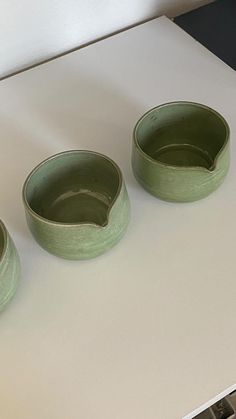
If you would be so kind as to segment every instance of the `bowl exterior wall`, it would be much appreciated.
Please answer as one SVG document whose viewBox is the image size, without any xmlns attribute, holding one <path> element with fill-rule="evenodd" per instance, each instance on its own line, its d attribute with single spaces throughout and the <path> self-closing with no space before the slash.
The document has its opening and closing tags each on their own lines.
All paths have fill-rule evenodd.
<svg viewBox="0 0 236 419">
<path fill-rule="evenodd" d="M 109 213 L 108 224 L 102 227 L 94 224 L 65 224 L 55 223 L 42 219 L 25 207 L 27 223 L 32 234 L 40 246 L 49 252 L 55 255 L 67 259 L 74 260 L 91 259 L 105 252 L 119 241 L 124 234 L 128 225 L 130 216 L 130 205 L 126 187 L 122 180 L 122 186 L 119 194 Z"/>
<path fill-rule="evenodd" d="M 218 156 L 214 170 L 210 171 L 204 168 L 192 167 L 182 167 L 184 168 L 165 165 L 154 160 L 144 155 L 133 141 L 132 162 L 133 173 L 138 182 L 151 194 L 163 200 L 175 202 L 189 202 L 198 200 L 207 196 L 221 185 L 228 171 L 229 167 L 230 158 L 229 141 L 225 146 Z"/>
<path fill-rule="evenodd" d="M 20 274 L 20 262 L 18 254 L 15 246 L 11 238 L 6 231 L 7 237 L 6 249 L 2 258 L 0 262 L 0 311 L 2 311 L 15 294 L 17 287 Z"/>
</svg>

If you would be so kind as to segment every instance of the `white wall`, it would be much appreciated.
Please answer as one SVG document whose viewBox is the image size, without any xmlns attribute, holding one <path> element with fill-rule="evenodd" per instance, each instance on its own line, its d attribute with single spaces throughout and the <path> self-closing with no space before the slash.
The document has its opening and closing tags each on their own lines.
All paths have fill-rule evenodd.
<svg viewBox="0 0 236 419">
<path fill-rule="evenodd" d="M 0 77 L 16 71 L 96 39 L 100 37 L 134 24 L 151 17 L 165 14 L 173 16 L 211 1 L 209 0 L 37 0 L 0 0 Z"/>
</svg>

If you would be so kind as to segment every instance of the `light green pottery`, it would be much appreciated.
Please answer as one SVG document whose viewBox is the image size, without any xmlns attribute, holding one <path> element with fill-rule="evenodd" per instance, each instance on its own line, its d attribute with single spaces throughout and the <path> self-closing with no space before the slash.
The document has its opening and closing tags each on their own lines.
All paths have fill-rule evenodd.
<svg viewBox="0 0 236 419">
<path fill-rule="evenodd" d="M 186 202 L 194 201 L 205 197 L 218 188 L 223 181 L 228 171 L 229 165 L 229 126 L 223 117 L 214 110 L 201 104 L 189 102 L 172 102 L 153 108 L 141 117 L 134 128 L 133 141 L 132 164 L 134 174 L 139 183 L 149 192 L 155 196 L 167 201 Z"/>
<path fill-rule="evenodd" d="M 26 180 L 23 189 L 23 198 L 28 226 L 38 243 L 47 251 L 60 257 L 75 260 L 93 258 L 105 252 L 119 241 L 125 232 L 130 218 L 130 204 L 123 178 L 119 167 L 109 158 L 101 154 L 90 151 L 66 151 L 49 158 L 37 166 L 30 174 Z"/>
<path fill-rule="evenodd" d="M 2 311 L 14 295 L 16 291 L 19 278 L 20 274 L 20 263 L 17 251 L 13 242 L 9 234 L 2 221 L 0 221 L 0 311 Z"/>
</svg>

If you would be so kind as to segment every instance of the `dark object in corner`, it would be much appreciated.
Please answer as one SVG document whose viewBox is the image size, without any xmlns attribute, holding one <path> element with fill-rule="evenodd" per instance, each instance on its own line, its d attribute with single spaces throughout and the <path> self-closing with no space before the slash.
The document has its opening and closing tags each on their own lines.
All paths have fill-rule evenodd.
<svg viewBox="0 0 236 419">
<path fill-rule="evenodd" d="M 197 40 L 217 56 L 234 69 L 236 69 L 236 0 L 218 0 L 214 2 L 190 12 L 177 17 L 174 19 L 175 23 Z"/>
</svg>

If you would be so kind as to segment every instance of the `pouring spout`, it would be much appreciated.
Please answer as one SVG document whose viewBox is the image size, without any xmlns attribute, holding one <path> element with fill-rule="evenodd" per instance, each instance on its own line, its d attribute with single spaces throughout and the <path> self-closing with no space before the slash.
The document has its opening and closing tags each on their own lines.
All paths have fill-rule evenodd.
<svg viewBox="0 0 236 419">
<path fill-rule="evenodd" d="M 207 168 L 207 170 L 211 173 L 215 171 L 216 169 L 216 164 L 217 163 L 213 162 L 212 165 Z"/>
</svg>

